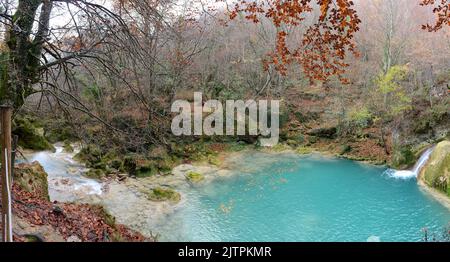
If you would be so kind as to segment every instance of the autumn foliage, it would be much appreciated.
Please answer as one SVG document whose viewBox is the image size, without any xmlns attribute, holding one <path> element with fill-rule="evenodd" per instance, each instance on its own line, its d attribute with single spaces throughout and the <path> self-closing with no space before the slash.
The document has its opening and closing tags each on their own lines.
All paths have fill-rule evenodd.
<svg viewBox="0 0 450 262">
<path fill-rule="evenodd" d="M 354 1 L 348 0 L 292 0 L 288 1 L 282 0 L 268 0 L 256 1 L 243 0 L 235 2 L 234 6 L 229 12 L 229 17 L 232 21 L 240 14 L 244 14 L 244 18 L 258 24 L 262 15 L 272 21 L 277 30 L 276 47 L 274 51 L 268 54 L 268 59 L 263 62 L 266 70 L 271 64 L 284 76 L 287 71 L 287 65 L 295 62 L 301 65 L 304 73 L 309 79 L 314 80 L 326 81 L 332 76 L 336 76 L 344 83 L 349 82 L 343 75 L 348 64 L 344 61 L 348 54 L 358 55 L 354 39 L 355 34 L 358 30 L 361 22 L 355 9 Z M 423 28 L 431 32 L 437 31 L 446 25 L 450 25 L 450 3 L 446 0 L 421 0 L 420 5 L 425 6 L 433 6 L 433 12 L 438 16 L 435 25 L 424 24 Z M 288 35 L 287 28 L 299 25 L 304 22 L 308 13 L 312 13 L 317 9 L 319 14 L 313 24 L 307 28 L 300 42 L 293 48 L 288 48 Z"/>
<path fill-rule="evenodd" d="M 260 22 L 259 18 L 260 14 L 271 20 L 277 29 L 277 39 L 275 52 L 270 53 L 265 63 L 266 68 L 272 63 L 281 74 L 286 74 L 287 65 L 295 62 L 301 65 L 306 76 L 313 80 L 327 81 L 331 76 L 337 76 L 344 82 L 348 82 L 342 76 L 348 64 L 344 61 L 348 53 L 357 54 L 353 39 L 355 34 L 359 29 L 360 20 L 354 8 L 354 2 L 347 0 L 301 0 L 285 1 L 281 0 L 247 1 L 237 2 L 229 14 L 230 19 L 236 18 L 239 13 L 245 13 L 245 18 L 256 23 Z M 295 48 L 288 48 L 287 39 L 288 34 L 286 28 L 299 25 L 306 19 L 306 14 L 313 12 L 315 7 L 320 7 L 320 14 L 314 24 L 309 27 L 303 35 L 301 42 Z"/>
<path fill-rule="evenodd" d="M 445 26 L 450 26 L 450 1 L 446 0 L 422 0 L 421 5 L 424 6 L 433 6 L 433 13 L 436 14 L 437 18 L 436 22 L 433 26 L 429 24 L 423 25 L 423 29 L 425 29 L 429 31 L 429 32 L 433 32 L 437 31 L 441 29 Z"/>
</svg>

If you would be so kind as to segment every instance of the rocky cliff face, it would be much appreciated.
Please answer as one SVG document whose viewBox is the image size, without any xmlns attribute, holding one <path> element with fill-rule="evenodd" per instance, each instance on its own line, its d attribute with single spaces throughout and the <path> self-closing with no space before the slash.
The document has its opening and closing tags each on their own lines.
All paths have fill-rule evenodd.
<svg viewBox="0 0 450 262">
<path fill-rule="evenodd" d="M 443 141 L 438 143 L 430 157 L 427 164 L 426 164 L 421 173 L 420 179 L 426 183 L 429 186 L 439 190 L 446 194 L 450 197 L 450 141 Z"/>
</svg>

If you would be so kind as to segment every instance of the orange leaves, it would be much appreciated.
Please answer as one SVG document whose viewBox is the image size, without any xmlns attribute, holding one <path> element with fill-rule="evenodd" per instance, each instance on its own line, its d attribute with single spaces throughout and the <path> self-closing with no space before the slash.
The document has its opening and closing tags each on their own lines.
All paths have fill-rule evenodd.
<svg viewBox="0 0 450 262">
<path fill-rule="evenodd" d="M 434 25 L 427 24 L 422 26 L 423 30 L 427 30 L 430 32 L 435 32 L 441 29 L 445 26 L 450 26 L 450 1 L 448 0 L 422 0 L 421 4 L 419 5 L 426 6 L 433 6 L 433 13 L 437 15 L 437 19 Z"/>
<path fill-rule="evenodd" d="M 268 54 L 268 58 L 264 61 L 263 65 L 266 71 L 271 63 L 284 76 L 287 71 L 287 65 L 295 62 L 301 65 L 305 74 L 312 80 L 326 81 L 333 76 L 337 76 L 344 84 L 349 81 L 342 77 L 348 65 L 344 61 L 348 53 L 357 54 L 355 44 L 353 40 L 354 35 L 359 29 L 360 20 L 354 9 L 354 3 L 349 0 L 293 0 L 289 1 L 277 0 L 251 1 L 242 0 L 237 2 L 234 8 L 230 13 L 230 19 L 234 19 L 238 13 L 244 13 L 246 18 L 254 22 L 259 22 L 258 16 L 262 15 L 271 20 L 277 29 L 275 50 Z M 296 47 L 290 49 L 287 44 L 289 35 L 283 29 L 288 26 L 298 26 L 303 22 L 307 14 L 313 11 L 315 1 L 320 9 L 320 16 L 314 25 L 309 27 L 300 42 L 296 43 Z"/>
<path fill-rule="evenodd" d="M 319 2 L 321 15 L 319 20 L 322 21 L 324 21 L 327 16 L 328 11 L 331 0 L 322 0 L 320 1 Z"/>
</svg>

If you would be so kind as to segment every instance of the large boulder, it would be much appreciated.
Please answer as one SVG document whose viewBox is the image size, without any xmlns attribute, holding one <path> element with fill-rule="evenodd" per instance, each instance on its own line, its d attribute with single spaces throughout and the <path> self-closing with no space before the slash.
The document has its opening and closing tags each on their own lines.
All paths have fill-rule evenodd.
<svg viewBox="0 0 450 262">
<path fill-rule="evenodd" d="M 49 200 L 47 174 L 39 162 L 35 161 L 30 164 L 26 163 L 17 164 L 14 171 L 14 182 L 18 185 L 23 189 L 29 192 L 33 193 L 42 199 Z"/>
<path fill-rule="evenodd" d="M 443 141 L 438 143 L 431 155 L 427 163 L 423 169 L 422 168 L 421 179 L 429 186 L 435 188 L 445 193 L 450 197 L 450 141 Z"/>
<path fill-rule="evenodd" d="M 43 130 L 38 128 L 27 118 L 20 117 L 16 117 L 13 122 L 13 127 L 12 131 L 13 135 L 17 135 L 19 139 L 17 144 L 23 148 L 35 150 L 54 150 L 54 148 L 47 140 L 43 135 Z"/>
</svg>

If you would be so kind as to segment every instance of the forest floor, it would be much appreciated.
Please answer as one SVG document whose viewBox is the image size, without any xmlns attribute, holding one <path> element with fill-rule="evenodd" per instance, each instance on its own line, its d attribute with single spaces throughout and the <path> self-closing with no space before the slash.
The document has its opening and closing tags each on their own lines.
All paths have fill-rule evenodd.
<svg viewBox="0 0 450 262">
<path fill-rule="evenodd" d="M 130 229 L 124 225 L 116 224 L 114 219 L 100 206 L 85 204 L 52 202 L 33 192 L 28 192 L 15 182 L 12 189 L 13 201 L 12 209 L 14 216 L 13 234 L 14 240 L 19 242 L 52 241 L 87 242 L 110 241 L 125 241 L 132 242 L 152 241 L 139 233 Z"/>
</svg>

